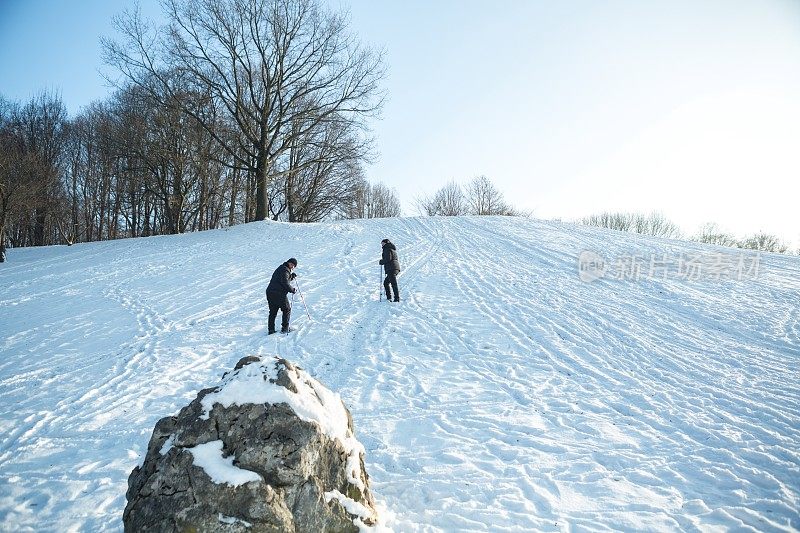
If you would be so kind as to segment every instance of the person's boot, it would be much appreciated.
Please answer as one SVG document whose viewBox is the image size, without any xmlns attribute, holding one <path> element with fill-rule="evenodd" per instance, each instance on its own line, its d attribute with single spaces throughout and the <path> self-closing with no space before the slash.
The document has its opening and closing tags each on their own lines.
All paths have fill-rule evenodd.
<svg viewBox="0 0 800 533">
<path fill-rule="evenodd" d="M 293 329 L 295 328 L 288 327 L 288 326 L 286 327 L 281 329 L 281 333 L 283 334 L 287 334 L 295 330 Z"/>
<path fill-rule="evenodd" d="M 396 302 L 400 302 L 399 296 L 398 296 L 392 301 Z"/>
<path fill-rule="evenodd" d="M 271 335 L 276 333 L 276 331 L 274 330 L 269 330 L 268 333 L 268 335 Z"/>
</svg>

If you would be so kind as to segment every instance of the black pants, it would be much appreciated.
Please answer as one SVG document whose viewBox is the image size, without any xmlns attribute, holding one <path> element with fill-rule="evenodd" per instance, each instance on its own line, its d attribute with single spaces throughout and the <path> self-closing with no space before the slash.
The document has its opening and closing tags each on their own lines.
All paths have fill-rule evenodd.
<svg viewBox="0 0 800 533">
<path fill-rule="evenodd" d="M 394 290 L 394 299 L 399 301 L 399 292 L 397 280 L 397 272 L 386 273 L 386 277 L 383 283 L 385 290 L 387 300 L 392 300 L 390 288 Z"/>
<path fill-rule="evenodd" d="M 266 294 L 269 307 L 268 326 L 268 332 L 275 332 L 275 322 L 278 311 L 282 312 L 281 330 L 288 330 L 291 312 L 291 306 L 287 294 L 268 292 Z"/>
</svg>

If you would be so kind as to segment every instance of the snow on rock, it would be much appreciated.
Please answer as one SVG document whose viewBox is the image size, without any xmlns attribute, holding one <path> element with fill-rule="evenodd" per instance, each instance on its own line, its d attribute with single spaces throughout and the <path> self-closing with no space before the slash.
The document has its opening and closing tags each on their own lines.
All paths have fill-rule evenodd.
<svg viewBox="0 0 800 533">
<path fill-rule="evenodd" d="M 174 417 L 163 418 L 156 424 L 143 466 L 135 468 L 129 478 L 128 503 L 123 516 L 126 531 L 155 530 L 163 531 L 214 530 L 222 523 L 234 528 L 252 528 L 256 530 L 355 531 L 378 524 L 378 517 L 363 462 L 364 447 L 355 439 L 351 417 L 341 398 L 298 367 L 283 359 L 252 356 L 241 359 L 232 372 L 225 374 L 219 386 L 201 391 L 194 400 Z M 325 498 L 330 493 L 342 495 L 345 500 Z"/>
<path fill-rule="evenodd" d="M 198 445 L 192 448 L 187 448 L 194 458 L 194 465 L 198 466 L 204 470 L 214 483 L 225 483 L 235 487 L 251 481 L 257 482 L 262 480 L 261 476 L 254 472 L 239 468 L 233 465 L 233 457 L 223 457 L 223 441 L 219 440 Z"/>
<path fill-rule="evenodd" d="M 233 525 L 240 524 L 246 528 L 251 528 L 252 524 L 246 521 L 233 517 L 229 517 L 224 515 L 220 513 L 218 517 L 219 522 L 225 524 L 229 525 Z"/>
<path fill-rule="evenodd" d="M 327 503 L 334 499 L 340 503 L 349 513 L 363 519 L 369 519 L 372 515 L 372 511 L 360 503 L 342 494 L 337 490 L 332 490 L 334 491 L 325 492 L 324 496 Z"/>
<path fill-rule="evenodd" d="M 344 495 L 337 490 L 325 492 L 324 496 L 326 502 L 337 501 L 347 512 L 356 517 L 352 521 L 359 529 L 360 533 L 389 533 L 394 530 L 387 526 L 384 518 L 379 515 L 376 521 L 376 516 L 374 510 L 368 508 L 362 504 Z"/>
<path fill-rule="evenodd" d="M 257 365 L 253 363 L 228 375 L 216 392 L 206 395 L 202 401 L 204 411 L 202 418 L 208 418 L 208 413 L 216 402 L 225 407 L 249 404 L 277 404 L 284 403 L 290 406 L 300 419 L 317 424 L 324 434 L 340 443 L 347 452 L 347 471 L 348 481 L 360 489 L 364 490 L 364 483 L 361 477 L 361 463 L 360 458 L 364 453 L 364 448 L 352 434 L 350 416 L 339 395 L 326 388 L 304 371 L 283 360 L 277 362 L 269 360 Z M 283 372 L 288 382 L 279 383 L 279 372 Z"/>
<path fill-rule="evenodd" d="M 173 446 L 174 440 L 174 436 L 170 435 L 168 439 L 166 440 L 162 446 L 159 451 L 160 455 L 166 455 Z"/>
</svg>

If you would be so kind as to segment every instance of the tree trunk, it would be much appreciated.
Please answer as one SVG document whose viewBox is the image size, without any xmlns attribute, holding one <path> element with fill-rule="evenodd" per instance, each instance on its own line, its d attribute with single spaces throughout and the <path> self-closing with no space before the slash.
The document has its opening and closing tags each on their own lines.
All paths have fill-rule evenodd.
<svg viewBox="0 0 800 533">
<path fill-rule="evenodd" d="M 3 211 L 0 215 L 0 263 L 4 262 L 6 253 L 5 250 L 5 233 L 6 213 L 4 208 Z"/>
<path fill-rule="evenodd" d="M 176 234 L 180 233 L 184 233 L 185 229 L 183 217 L 184 198 L 183 195 L 183 180 L 182 169 L 178 168 L 173 170 L 173 181 L 172 188 L 173 192 L 172 199 L 173 203 L 171 212 L 173 217 L 172 226 L 172 233 Z"/>
<path fill-rule="evenodd" d="M 47 213 L 44 208 L 37 208 L 35 215 L 34 242 L 34 246 L 45 246 L 45 225 Z"/>
<path fill-rule="evenodd" d="M 259 153 L 256 171 L 256 206 L 255 221 L 262 221 L 266 219 L 268 214 L 267 207 L 267 174 L 268 168 L 266 155 L 262 153 Z"/>
<path fill-rule="evenodd" d="M 228 226 L 233 226 L 235 223 L 235 209 L 238 190 L 239 178 L 239 170 L 235 168 L 232 172 L 231 183 L 231 192 L 229 209 L 228 218 Z"/>
<path fill-rule="evenodd" d="M 79 171 L 79 166 L 78 159 L 76 156 L 73 168 L 71 186 L 71 194 L 72 198 L 71 207 L 71 218 L 73 238 L 77 241 L 78 237 L 79 220 L 78 207 L 78 194 L 77 175 Z"/>
<path fill-rule="evenodd" d="M 144 201 L 144 213 L 143 215 L 144 219 L 143 221 L 144 223 L 142 231 L 142 236 L 146 237 L 150 236 L 151 231 L 150 224 L 152 214 L 150 204 L 150 195 L 146 193 Z"/>
</svg>

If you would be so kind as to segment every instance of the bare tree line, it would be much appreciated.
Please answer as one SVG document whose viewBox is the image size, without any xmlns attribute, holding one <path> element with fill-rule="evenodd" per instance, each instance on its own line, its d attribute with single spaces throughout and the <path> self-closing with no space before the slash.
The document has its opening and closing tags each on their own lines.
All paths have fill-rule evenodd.
<svg viewBox="0 0 800 533">
<path fill-rule="evenodd" d="M 589 216 L 577 221 L 581 224 L 660 237 L 673 238 L 680 238 L 684 237 L 678 225 L 668 219 L 662 213 L 652 213 L 648 215 L 639 213 L 606 212 Z M 698 233 L 689 237 L 692 241 L 746 249 L 782 253 L 790 252 L 788 245 L 783 242 L 775 235 L 759 232 L 747 237 L 739 238 L 724 232 L 715 223 L 710 223 L 703 226 Z"/>
<path fill-rule="evenodd" d="M 698 233 L 691 238 L 695 241 L 725 246 L 780 253 L 791 253 L 788 245 L 775 235 L 770 234 L 763 232 L 758 232 L 749 236 L 738 238 L 731 234 L 724 232 L 714 223 L 708 223 L 702 227 Z M 796 254 L 800 255 L 800 249 L 799 247 Z"/>
<path fill-rule="evenodd" d="M 668 238 L 679 238 L 681 234 L 680 228 L 661 213 L 652 213 L 648 215 L 639 213 L 606 212 L 582 218 L 579 222 L 583 224 L 617 230 Z"/>
<path fill-rule="evenodd" d="M 528 214 L 518 210 L 506 202 L 502 194 L 486 176 L 479 176 L 474 178 L 463 187 L 455 181 L 450 182 L 431 195 L 417 198 L 416 203 L 417 209 L 421 214 L 429 216 L 497 215 L 514 216 L 528 216 Z"/>
<path fill-rule="evenodd" d="M 104 40 L 105 60 L 119 73 L 116 92 L 106 100 L 93 103 L 70 119 L 58 94 L 44 92 L 24 104 L 0 100 L 0 245 L 24 246 L 133 237 L 209 229 L 268 218 L 301 223 L 341 217 L 399 215 L 399 203 L 392 189 L 367 183 L 362 166 L 373 156 L 367 121 L 379 112 L 383 100 L 378 86 L 383 74 L 382 55 L 361 46 L 348 31 L 344 16 L 323 9 L 317 0 L 166 0 L 163 26 L 151 26 L 134 11 L 116 19 L 121 41 Z"/>
<path fill-rule="evenodd" d="M 400 203 L 394 191 L 381 183 L 373 184 L 363 181 L 356 190 L 356 194 L 344 214 L 344 218 L 379 218 L 398 217 L 401 213 L 401 208 Z"/>
<path fill-rule="evenodd" d="M 246 171 L 256 181 L 255 220 L 264 220 L 268 215 L 268 191 L 272 176 L 295 174 L 317 162 L 292 155 L 301 141 L 318 142 L 326 137 L 317 131 L 327 128 L 350 141 L 366 129 L 364 120 L 378 112 L 382 103 L 377 87 L 383 75 L 381 55 L 360 46 L 347 30 L 343 15 L 326 11 L 315 0 L 165 0 L 167 24 L 151 28 L 136 12 L 117 19 L 117 27 L 125 38 L 120 42 L 105 40 L 106 61 L 121 72 L 125 81 L 139 88 L 164 105 L 174 107 L 190 117 L 215 140 L 225 157 L 221 160 L 231 167 Z M 362 157 L 367 144 L 357 141 L 349 147 L 355 157 Z M 196 98 L 173 98 L 187 92 Z"/>
</svg>

